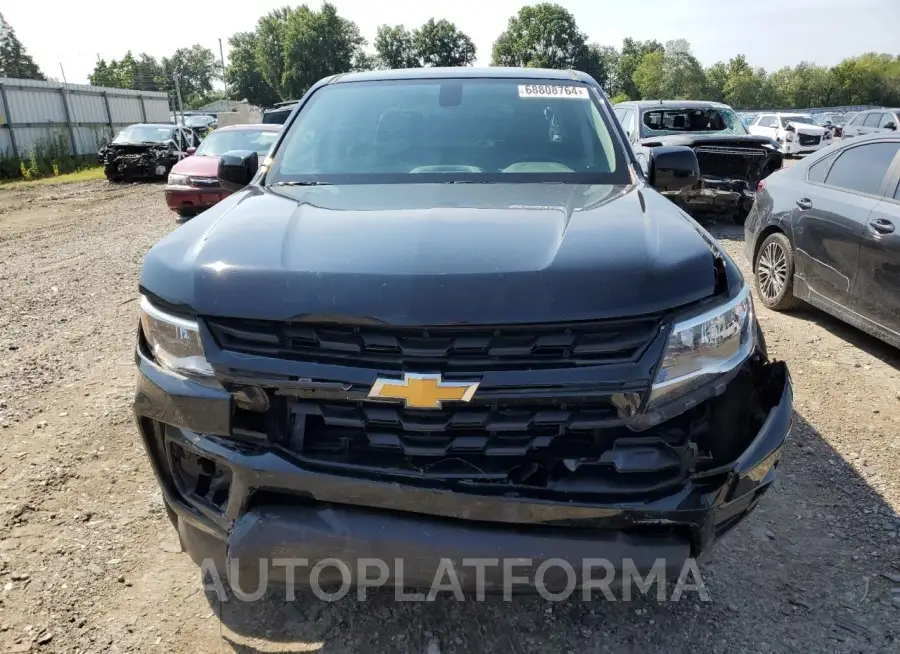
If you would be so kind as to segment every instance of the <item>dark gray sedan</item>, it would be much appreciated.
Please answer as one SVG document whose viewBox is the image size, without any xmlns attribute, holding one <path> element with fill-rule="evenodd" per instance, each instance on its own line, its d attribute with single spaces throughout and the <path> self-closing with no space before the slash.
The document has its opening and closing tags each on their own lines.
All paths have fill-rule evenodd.
<svg viewBox="0 0 900 654">
<path fill-rule="evenodd" d="M 793 166 L 775 173 L 760 182 L 756 200 L 745 224 L 745 254 L 752 263 L 758 294 L 765 305 L 775 310 L 788 310 L 805 301 L 895 346 L 900 348 L 900 134 L 880 134 L 849 140 L 824 149 Z"/>
</svg>

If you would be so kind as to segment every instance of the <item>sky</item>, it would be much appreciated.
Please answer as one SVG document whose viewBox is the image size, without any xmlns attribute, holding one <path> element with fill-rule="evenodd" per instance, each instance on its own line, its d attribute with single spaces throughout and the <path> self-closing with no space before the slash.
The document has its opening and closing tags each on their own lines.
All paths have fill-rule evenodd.
<svg viewBox="0 0 900 654">
<path fill-rule="evenodd" d="M 555 0 L 570 11 L 591 42 L 620 47 L 623 38 L 667 40 L 684 38 L 691 42 L 695 55 L 705 67 L 743 52 L 750 64 L 771 70 L 805 61 L 831 66 L 850 56 L 872 51 L 900 54 L 900 0 Z M 200 43 L 218 54 L 221 37 L 227 63 L 227 38 L 235 32 L 252 30 L 260 16 L 279 6 L 302 4 L 288 0 L 228 0 L 170 5 L 117 0 L 43 1 L 5 3 L 2 13 L 46 75 L 61 80 L 71 83 L 85 83 L 97 60 L 121 58 L 129 48 L 136 55 L 142 51 L 158 58 L 169 55 L 178 48 Z M 378 24 L 402 24 L 412 29 L 432 17 L 448 19 L 473 39 L 477 49 L 478 65 L 489 65 L 492 43 L 523 4 L 537 4 L 520 0 L 440 0 L 427 3 L 404 0 L 331 0 L 342 16 L 356 22 L 371 47 Z M 306 3 L 316 8 L 321 1 L 311 0 Z"/>
</svg>

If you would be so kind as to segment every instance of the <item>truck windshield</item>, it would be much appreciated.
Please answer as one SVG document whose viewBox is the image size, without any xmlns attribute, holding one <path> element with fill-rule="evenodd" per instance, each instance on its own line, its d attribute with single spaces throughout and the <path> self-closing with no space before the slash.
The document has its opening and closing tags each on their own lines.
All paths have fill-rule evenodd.
<svg viewBox="0 0 900 654">
<path fill-rule="evenodd" d="M 587 86 L 573 80 L 491 79 L 419 79 L 340 83 L 323 86 L 314 93 L 289 127 L 284 141 L 276 152 L 265 183 L 322 181 L 333 183 L 495 182 L 535 181 L 610 184 L 630 181 L 623 154 L 597 96 Z"/>
<path fill-rule="evenodd" d="M 748 133 L 742 122 L 731 109 L 714 107 L 706 108 L 687 108 L 667 107 L 665 108 L 646 110 L 643 115 L 641 130 L 641 136 L 647 137 L 651 136 L 670 135 L 689 133 L 719 133 L 736 135 Z"/>
</svg>

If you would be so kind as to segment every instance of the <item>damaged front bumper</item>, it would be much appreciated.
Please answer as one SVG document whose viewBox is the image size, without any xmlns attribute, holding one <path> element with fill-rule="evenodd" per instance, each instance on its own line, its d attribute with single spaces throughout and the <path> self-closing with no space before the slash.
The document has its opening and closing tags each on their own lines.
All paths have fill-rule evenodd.
<svg viewBox="0 0 900 654">
<path fill-rule="evenodd" d="M 178 160 L 177 154 L 168 147 L 145 145 L 108 145 L 98 153 L 99 163 L 103 165 L 106 177 L 111 180 L 156 178 L 165 177 Z"/>
<path fill-rule="evenodd" d="M 713 398 L 701 400 L 700 406 L 717 403 L 709 420 L 695 421 L 688 448 L 695 456 L 682 478 L 637 496 L 600 491 L 589 483 L 558 492 L 518 484 L 456 483 L 431 477 L 403 478 L 368 469 L 327 466 L 305 458 L 247 428 L 245 406 L 263 398 L 249 389 L 212 387 L 171 375 L 137 350 L 138 380 L 134 408 L 138 426 L 167 506 L 187 552 L 199 565 L 208 560 L 239 575 L 241 587 L 256 588 L 263 576 L 270 582 L 303 581 L 315 562 L 333 558 L 345 562 L 355 584 L 361 559 L 380 559 L 389 563 L 389 579 L 409 587 L 430 587 L 443 559 L 465 566 L 465 560 L 500 560 L 502 564 L 486 568 L 481 578 L 463 576 L 462 587 L 496 592 L 504 586 L 503 560 L 520 560 L 514 574 L 532 577 L 542 562 L 560 558 L 570 563 L 580 578 L 584 560 L 605 559 L 617 572 L 630 565 L 644 574 L 661 558 L 668 572 L 677 574 L 687 559 L 702 556 L 715 541 L 749 514 L 772 484 L 792 419 L 792 389 L 786 365 L 755 358 Z M 339 568 L 320 569 L 319 583 L 342 581 Z M 290 571 L 276 560 L 306 560 L 309 566 Z M 639 467 L 642 454 L 637 447 L 621 465 Z M 731 442 L 739 432 L 741 442 L 716 452 L 716 442 Z M 280 428 L 270 415 L 265 422 L 273 435 Z"/>
<path fill-rule="evenodd" d="M 751 189 L 749 183 L 744 179 L 721 178 L 705 175 L 693 186 L 679 191 L 663 192 L 665 196 L 686 210 L 691 210 L 716 213 L 748 213 L 752 206 L 756 196 L 755 189 Z"/>
<path fill-rule="evenodd" d="M 698 160 L 701 175 L 697 183 L 690 187 L 663 194 L 687 212 L 723 214 L 743 218 L 748 214 L 754 202 L 758 185 L 761 180 L 782 167 L 784 157 L 774 148 L 778 144 L 765 145 L 724 141 L 720 143 L 702 142 L 693 147 Z"/>
</svg>

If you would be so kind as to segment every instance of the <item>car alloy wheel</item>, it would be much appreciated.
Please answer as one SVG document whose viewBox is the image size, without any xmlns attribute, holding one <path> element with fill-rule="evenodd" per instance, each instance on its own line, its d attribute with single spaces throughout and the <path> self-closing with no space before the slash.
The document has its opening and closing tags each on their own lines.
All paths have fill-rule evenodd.
<svg viewBox="0 0 900 654">
<path fill-rule="evenodd" d="M 768 242 L 758 258 L 757 267 L 758 290 L 766 299 L 773 302 L 777 300 L 781 294 L 787 281 L 788 268 L 787 259 L 783 247 L 778 242 Z"/>
</svg>

